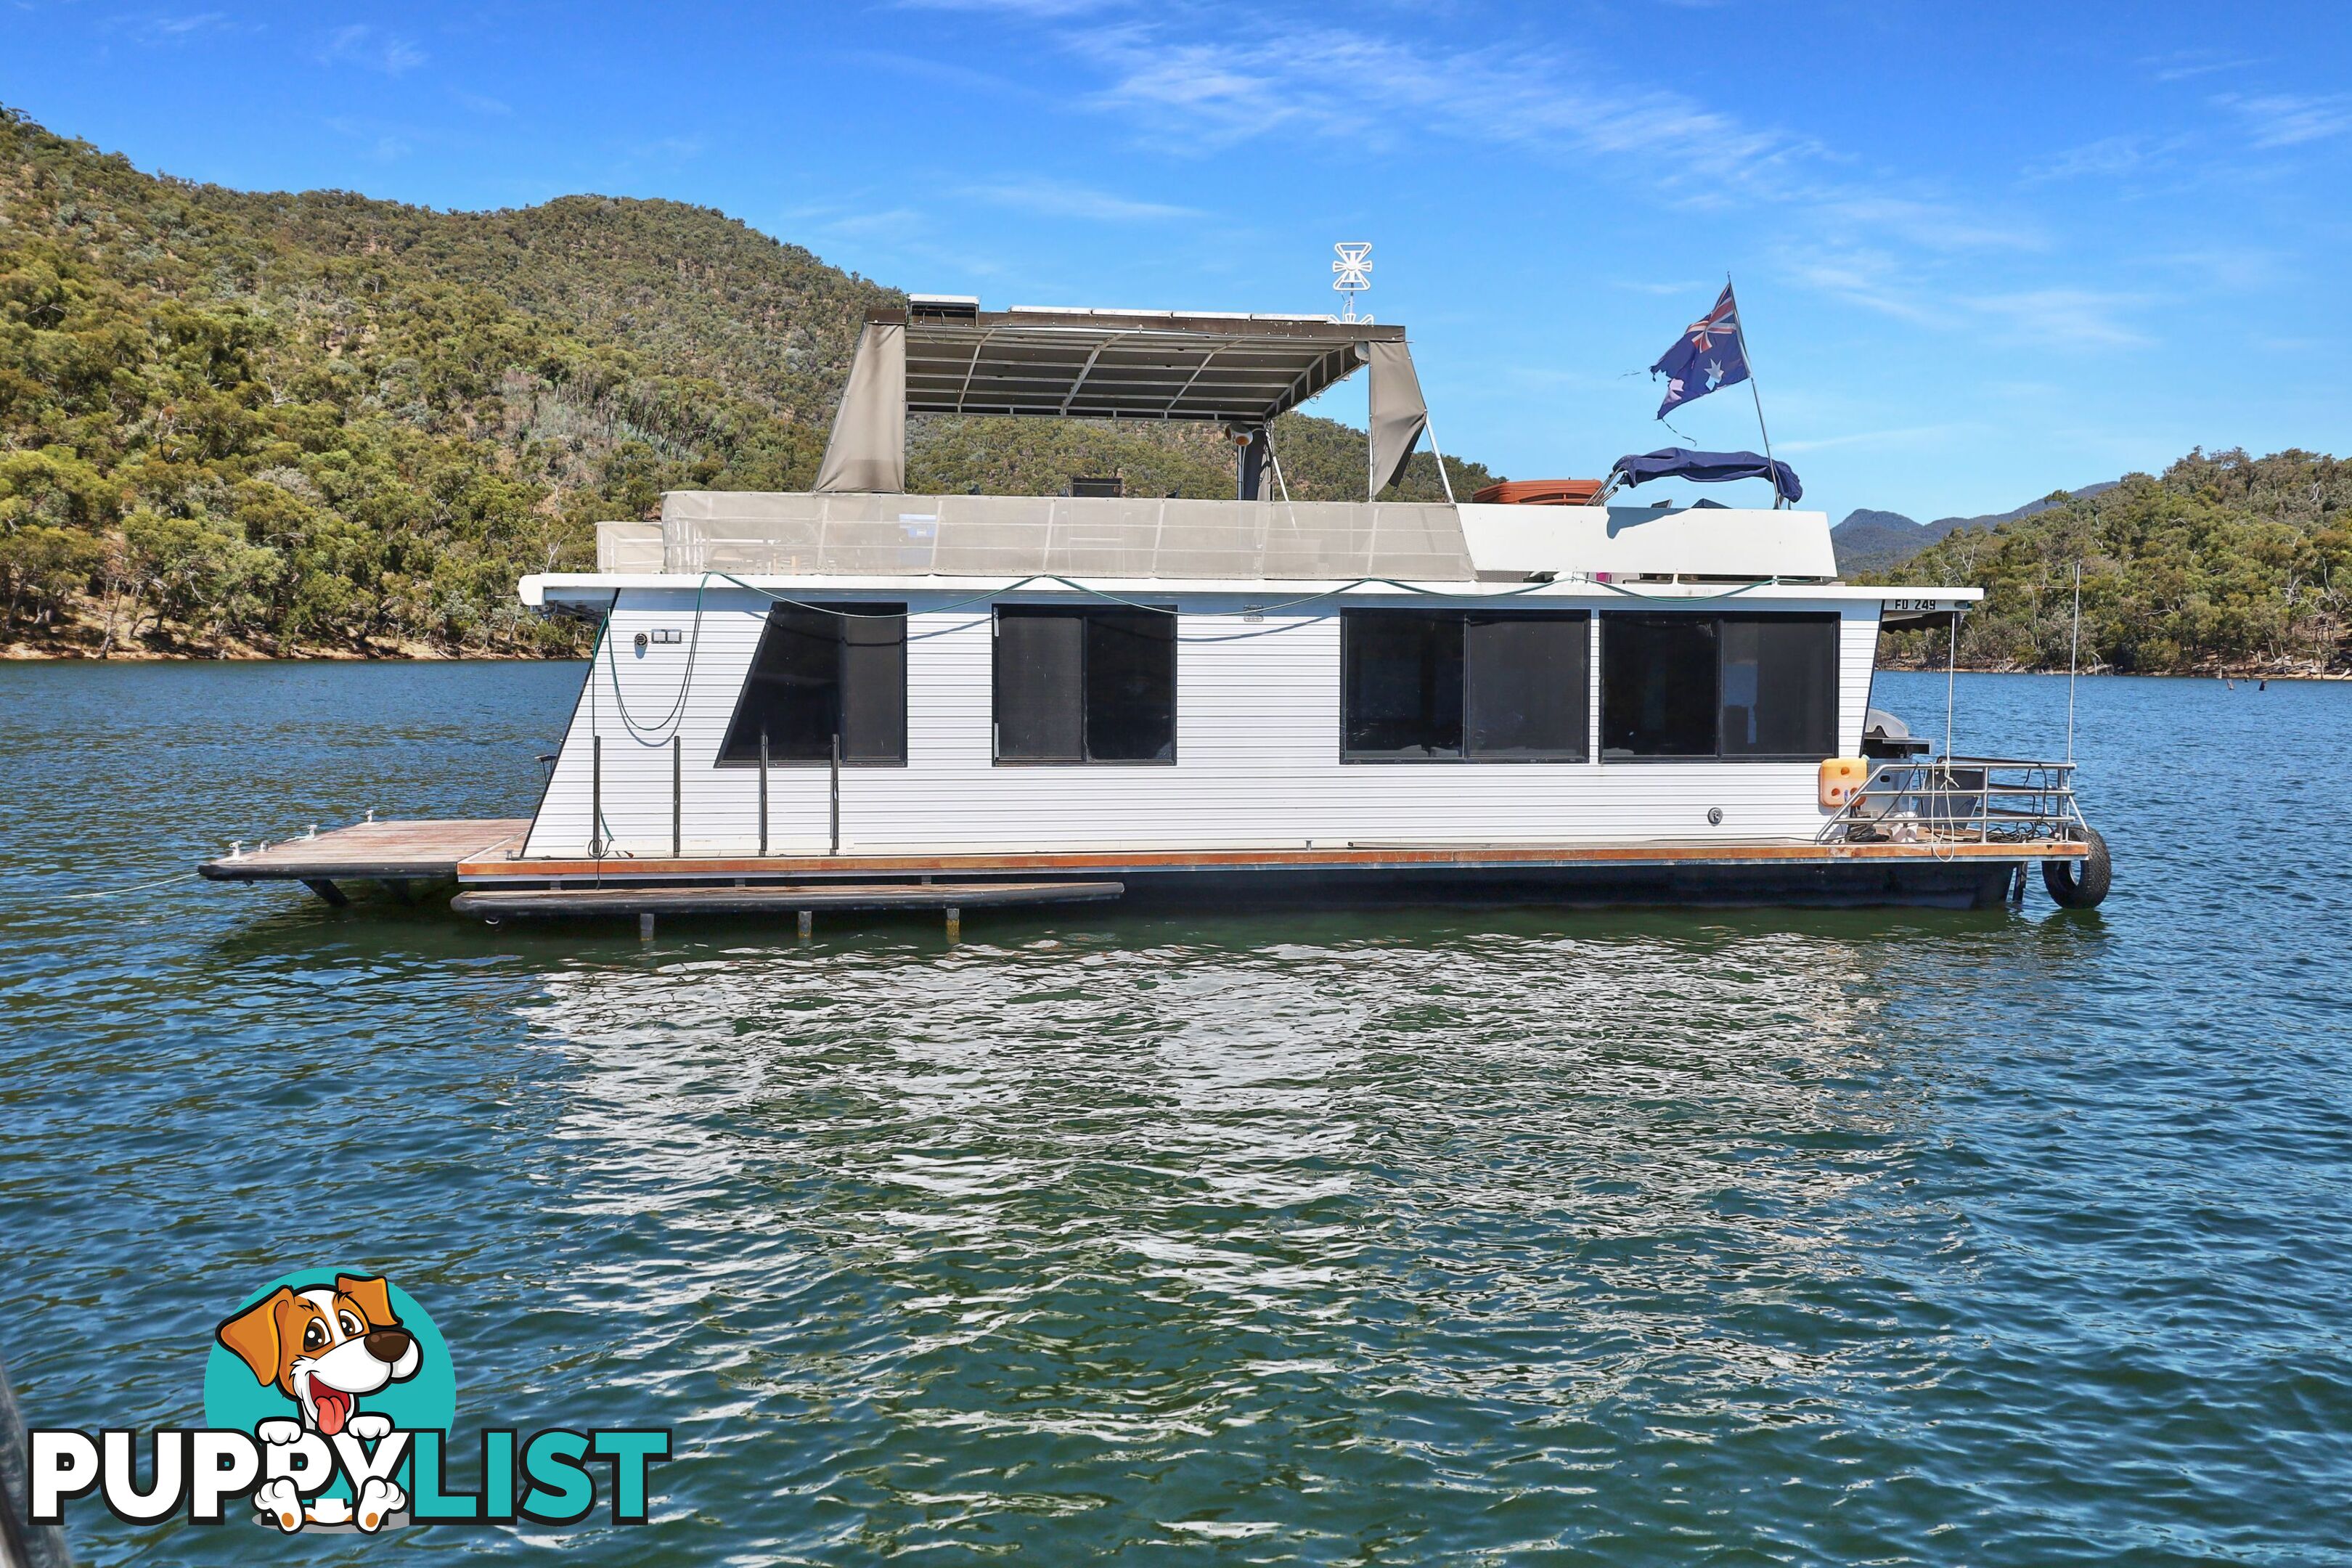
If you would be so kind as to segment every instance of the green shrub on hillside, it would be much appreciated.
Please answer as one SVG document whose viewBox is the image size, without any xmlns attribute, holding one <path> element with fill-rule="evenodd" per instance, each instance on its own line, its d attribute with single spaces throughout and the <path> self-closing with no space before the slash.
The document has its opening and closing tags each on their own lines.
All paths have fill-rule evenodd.
<svg viewBox="0 0 2352 1568">
<path fill-rule="evenodd" d="M 1975 667 L 2064 668 L 2068 661 L 2074 567 L 2082 570 L 2082 658 L 2084 667 L 2146 673 L 2237 668 L 2325 672 L 2352 664 L 2352 463 L 2294 449 L 2260 458 L 2234 450 L 2212 455 L 2196 451 L 2156 477 L 2137 473 L 2094 498 L 2062 498 L 2049 510 L 1997 527 L 1956 531 L 1896 569 L 1864 581 L 1982 586 L 1987 599 L 1963 624 L 1958 656 Z M 1914 634 L 1890 640 L 1898 658 L 1941 662 L 1946 649 Z"/>
<path fill-rule="evenodd" d="M 525 614 L 512 595 L 518 575 L 593 563 L 594 520 L 646 516 L 669 488 L 793 489 L 811 483 L 865 310 L 903 298 L 706 208 L 582 195 L 516 211 L 446 214 L 340 193 L 249 194 L 152 176 L 0 109 L 0 636 L 61 649 L 569 651 L 579 633 Z M 1134 494 L 1230 495 L 1233 452 L 1207 427 L 938 419 L 915 422 L 909 482 L 924 489 L 1052 493 L 1080 474 L 1124 474 Z M 1286 416 L 1276 437 L 1294 497 L 1360 496 L 1365 437 L 1329 421 Z M 1400 493 L 1436 495 L 1435 468 L 1424 454 Z M 1488 479 L 1475 465 L 1451 465 L 1457 492 Z"/>
</svg>

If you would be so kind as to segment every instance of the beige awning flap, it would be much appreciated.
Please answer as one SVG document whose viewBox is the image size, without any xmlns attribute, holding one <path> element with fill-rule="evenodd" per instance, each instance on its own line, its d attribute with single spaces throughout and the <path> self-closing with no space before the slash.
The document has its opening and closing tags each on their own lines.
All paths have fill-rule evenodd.
<svg viewBox="0 0 2352 1568">
<path fill-rule="evenodd" d="M 905 490 L 907 382 L 906 328 L 903 323 L 868 321 L 861 331 L 849 376 L 814 488 L 817 493 L 870 492 L 895 493 Z"/>
<path fill-rule="evenodd" d="M 1374 498 L 1400 479 L 1427 426 L 1427 410 L 1407 342 L 1401 341 L 1374 341 L 1366 345 L 1370 352 L 1369 417 L 1370 466 L 1369 497 Z"/>
</svg>

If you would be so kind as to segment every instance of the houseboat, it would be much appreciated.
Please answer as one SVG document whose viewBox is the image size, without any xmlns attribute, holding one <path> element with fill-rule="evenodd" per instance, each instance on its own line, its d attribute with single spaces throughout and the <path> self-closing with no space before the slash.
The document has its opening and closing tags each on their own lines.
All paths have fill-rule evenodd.
<svg viewBox="0 0 2352 1568">
<path fill-rule="evenodd" d="M 2033 862 L 2060 903 L 2095 905 L 2107 889 L 2106 850 L 2076 805 L 2071 763 L 1938 755 L 1871 705 L 1876 646 L 1889 627 L 1952 625 L 1979 590 L 1862 587 L 1839 581 L 1826 515 L 1794 506 L 1794 476 L 1767 463 L 1774 505 L 1629 504 L 1622 481 L 1654 472 L 1713 478 L 1696 462 L 1621 466 L 1618 485 L 1522 482 L 1447 502 L 1379 501 L 1427 435 L 1428 417 L 1403 328 L 1314 317 L 982 308 L 969 299 L 923 297 L 867 317 L 818 479 L 808 493 L 670 492 L 656 521 L 601 523 L 596 570 L 524 578 L 524 605 L 595 625 L 592 662 L 530 817 L 481 824 L 371 823 L 216 859 L 204 872 L 225 880 L 297 877 L 339 900 L 339 881 L 457 879 L 456 909 L 493 921 L 535 916 L 787 911 L 964 907 L 1118 897 L 1129 903 L 1471 901 L 1988 906 L 2021 893 Z M 1140 496 L 1081 475 L 1059 496 L 907 493 L 906 418 L 921 413 L 1208 422 L 1229 434 L 1235 454 L 1234 500 Z M 1366 500 L 1292 501 L 1270 431 L 1276 416 L 1360 371 L 1370 383 Z"/>
</svg>

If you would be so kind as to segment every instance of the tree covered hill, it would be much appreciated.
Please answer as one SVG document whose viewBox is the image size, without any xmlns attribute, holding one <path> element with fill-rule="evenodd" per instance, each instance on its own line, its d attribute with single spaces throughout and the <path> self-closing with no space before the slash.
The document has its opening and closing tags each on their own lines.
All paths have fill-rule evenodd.
<svg viewBox="0 0 2352 1568">
<path fill-rule="evenodd" d="M 155 176 L 0 109 L 0 642 L 22 652 L 565 652 L 577 635 L 523 613 L 511 590 L 522 573 L 592 563 L 595 519 L 644 516 L 672 488 L 793 489 L 811 482 L 865 310 L 904 298 L 707 208 L 582 195 L 511 212 L 441 213 L 341 193 L 250 194 Z M 909 483 L 919 489 L 1053 493 L 1079 473 L 1123 473 L 1139 494 L 1230 495 L 1233 452 L 1209 427 L 925 418 L 910 427 Z M 1294 415 L 1278 421 L 1275 438 L 1293 495 L 1308 500 L 1360 495 L 1364 435 L 1331 421 Z M 1436 497 L 1435 464 L 1423 453 L 1399 491 Z M 1459 494 L 1493 478 L 1476 464 L 1448 461 Z"/>
<path fill-rule="evenodd" d="M 1958 658 L 1971 668 L 2063 669 L 2068 663 L 2074 567 L 2082 572 L 2083 667 L 2145 673 L 2231 669 L 2318 675 L 2352 667 L 2352 462 L 2294 449 L 2257 458 L 2233 449 L 2213 455 L 2194 451 L 2157 476 L 2128 474 L 2118 484 L 2052 496 L 2047 506 L 1985 526 L 1958 529 L 1900 565 L 1861 581 L 1982 586 L 1987 599 L 1962 625 Z M 1890 638 L 1895 657 L 1940 664 L 1947 651 L 1941 642 L 1911 634 Z"/>
</svg>

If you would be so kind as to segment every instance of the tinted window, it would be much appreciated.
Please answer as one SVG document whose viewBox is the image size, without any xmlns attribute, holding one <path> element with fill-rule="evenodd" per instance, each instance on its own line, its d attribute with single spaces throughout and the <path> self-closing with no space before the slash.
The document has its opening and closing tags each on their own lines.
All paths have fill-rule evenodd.
<svg viewBox="0 0 2352 1568">
<path fill-rule="evenodd" d="M 1084 620 L 1075 616 L 1006 611 L 1000 611 L 996 627 L 994 698 L 997 755 L 1009 760 L 1076 762 L 1084 761 Z"/>
<path fill-rule="evenodd" d="M 1172 761 L 1174 756 L 1174 616 L 1144 611 L 1089 613 L 1086 617 L 1086 703 L 1087 755 L 1095 761 Z"/>
<path fill-rule="evenodd" d="M 1343 611 L 1342 754 L 1355 760 L 1446 759 L 1581 761 L 1586 756 L 1590 672 L 1588 616 L 1582 612 L 1505 615 L 1448 611 Z"/>
<path fill-rule="evenodd" d="M 1580 614 L 1539 616 L 1468 616 L 1465 630 L 1468 749 L 1472 757 L 1582 761 L 1587 757 L 1590 703 L 1590 628 L 1587 616 Z"/>
<path fill-rule="evenodd" d="M 1712 756 L 1717 752 L 1717 626 L 1712 616 L 1686 615 L 1608 615 L 1603 617 L 1602 679 L 1602 745 L 1604 756 Z"/>
<path fill-rule="evenodd" d="M 1835 750 L 1839 620 L 1834 615 L 1763 614 L 1611 615 L 1603 616 L 1602 724 L 1604 755 L 1821 758 Z"/>
<path fill-rule="evenodd" d="M 1176 617 L 1159 611 L 1005 608 L 998 610 L 994 671 L 997 758 L 1012 762 L 1174 762 L 1175 756 Z"/>
<path fill-rule="evenodd" d="M 1402 611 L 1350 611 L 1342 613 L 1343 753 L 1358 757 L 1459 757 L 1463 740 L 1464 626 L 1460 614 Z"/>
<path fill-rule="evenodd" d="M 845 762 L 901 763 L 906 760 L 904 605 L 848 604 L 808 606 L 777 605 L 772 609 L 719 753 L 721 764 L 757 764 L 763 732 L 772 763 L 830 762 L 835 736 L 840 737 Z"/>
<path fill-rule="evenodd" d="M 1822 758 L 1835 752 L 1838 617 L 1832 616 L 1724 616 L 1721 625 L 1721 742 L 1724 755 Z"/>
</svg>

